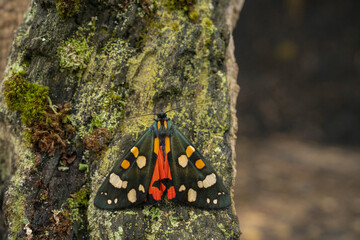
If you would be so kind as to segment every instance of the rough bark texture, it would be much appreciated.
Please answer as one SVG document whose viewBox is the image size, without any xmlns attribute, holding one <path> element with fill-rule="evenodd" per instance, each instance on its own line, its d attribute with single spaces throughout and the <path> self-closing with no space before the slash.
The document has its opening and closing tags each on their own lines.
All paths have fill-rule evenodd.
<svg viewBox="0 0 360 240">
<path fill-rule="evenodd" d="M 224 210 L 210 211 L 174 204 L 164 200 L 153 206 L 148 206 L 113 212 L 97 210 L 92 203 L 97 189 L 108 172 L 125 151 L 152 122 L 153 116 L 138 116 L 153 111 L 177 109 L 168 113 L 173 122 L 204 154 L 224 180 L 225 186 L 232 190 L 234 179 L 234 144 L 236 125 L 234 105 L 238 90 L 231 34 L 243 1 L 218 1 L 214 0 L 180 1 L 55 0 L 33 0 L 24 21 L 17 31 L 4 76 L 0 106 L 0 136 L 4 152 L 1 158 L 8 175 L 12 175 L 5 192 L 3 206 L 8 227 L 8 238 L 13 239 L 23 238 L 88 239 L 239 239 L 240 232 L 234 206 Z"/>
</svg>

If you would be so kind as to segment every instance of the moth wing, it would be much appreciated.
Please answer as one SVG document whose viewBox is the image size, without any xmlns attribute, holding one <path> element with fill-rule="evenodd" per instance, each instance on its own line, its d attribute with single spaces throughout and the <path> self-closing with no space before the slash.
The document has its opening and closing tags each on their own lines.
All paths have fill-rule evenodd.
<svg viewBox="0 0 360 240">
<path fill-rule="evenodd" d="M 117 162 L 100 187 L 94 199 L 94 205 L 100 209 L 111 210 L 116 210 L 131 207 L 145 202 L 147 198 L 147 195 L 157 156 L 154 152 L 154 127 L 150 126 L 144 133 L 135 144 L 125 155 L 121 160 Z"/>
<path fill-rule="evenodd" d="M 216 209 L 228 207 L 231 203 L 231 199 L 229 193 L 225 187 L 221 178 L 217 174 L 209 162 L 200 154 L 186 137 L 172 124 L 172 130 L 170 138 L 170 151 L 168 154 L 170 168 L 176 195 L 173 201 L 174 201 L 206 209 Z"/>
</svg>

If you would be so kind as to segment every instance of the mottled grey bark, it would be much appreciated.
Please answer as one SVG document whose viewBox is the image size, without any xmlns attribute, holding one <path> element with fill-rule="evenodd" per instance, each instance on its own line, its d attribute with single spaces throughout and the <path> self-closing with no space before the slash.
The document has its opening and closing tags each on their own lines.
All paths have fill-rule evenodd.
<svg viewBox="0 0 360 240">
<path fill-rule="evenodd" d="M 108 172 L 125 151 L 152 122 L 153 116 L 139 116 L 153 111 L 176 109 L 167 113 L 173 122 L 194 144 L 212 164 L 219 175 L 223 176 L 225 186 L 232 190 L 234 182 L 234 142 L 236 129 L 235 102 L 238 91 L 236 80 L 237 69 L 234 59 L 231 33 L 243 2 L 238 0 L 218 1 L 202 0 L 194 1 L 146 0 L 110 1 L 90 0 L 33 0 L 22 24 L 17 31 L 2 84 L 0 107 L 0 137 L 4 149 L 5 169 L 12 169 L 12 177 L 5 192 L 3 205 L 10 239 L 26 238 L 31 239 L 49 238 L 64 239 L 239 239 L 240 232 L 234 206 L 223 210 L 203 210 L 175 204 L 164 200 L 153 206 L 148 206 L 113 212 L 97 210 L 92 203 L 97 189 Z"/>
</svg>

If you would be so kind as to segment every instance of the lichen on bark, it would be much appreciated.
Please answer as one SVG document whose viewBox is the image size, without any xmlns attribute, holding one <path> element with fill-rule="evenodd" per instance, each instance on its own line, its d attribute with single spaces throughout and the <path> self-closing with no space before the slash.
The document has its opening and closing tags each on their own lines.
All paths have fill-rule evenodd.
<svg viewBox="0 0 360 240">
<path fill-rule="evenodd" d="M 176 109 L 167 113 L 172 121 L 198 148 L 223 178 L 225 186 L 231 190 L 233 186 L 233 153 L 229 140 L 232 129 L 233 120 L 230 108 L 229 82 L 226 65 L 229 31 L 224 14 L 232 1 L 213 1 L 207 0 L 183 1 L 182 5 L 176 6 L 171 1 L 161 0 L 98 1 L 92 0 L 76 1 L 76 10 L 66 17 L 58 12 L 54 1 L 40 0 L 33 1 L 23 23 L 18 30 L 4 79 L 10 78 L 12 67 L 26 63 L 28 67 L 24 77 L 28 84 L 36 83 L 49 88 L 48 96 L 54 104 L 71 103 L 71 113 L 69 120 L 76 131 L 68 143 L 66 159 L 72 159 L 65 164 L 59 150 L 52 156 L 38 148 L 32 148 L 23 144 L 19 145 L 19 153 L 26 152 L 30 158 L 20 154 L 17 158 L 18 166 L 6 192 L 7 219 L 10 227 L 9 237 L 13 239 L 28 236 L 41 236 L 51 229 L 55 235 L 59 219 L 55 216 L 62 207 L 77 206 L 69 196 L 74 196 L 85 187 L 90 190 L 89 203 L 86 214 L 76 215 L 68 208 L 66 216 L 73 217 L 67 238 L 116 239 L 238 239 L 240 234 L 237 218 L 233 208 L 215 211 L 197 209 L 192 207 L 179 205 L 163 200 L 154 205 L 113 212 L 103 211 L 95 208 L 92 203 L 97 189 L 108 172 L 127 149 L 153 121 L 153 116 L 139 116 L 153 111 Z M 0 124 L 11 126 L 10 132 L 16 140 L 12 144 L 19 144 L 26 123 L 19 121 L 19 116 L 10 111 L 1 97 Z M 97 129 L 105 129 L 109 136 L 106 147 L 88 149 L 89 137 Z M 30 179 L 26 185 L 17 183 L 17 178 Z M 21 206 L 13 212 L 9 205 Z M 88 166 L 87 171 L 80 171 L 81 166 Z M 19 202 L 27 198 L 35 200 Z M 80 228 L 80 223 L 89 226 Z"/>
</svg>

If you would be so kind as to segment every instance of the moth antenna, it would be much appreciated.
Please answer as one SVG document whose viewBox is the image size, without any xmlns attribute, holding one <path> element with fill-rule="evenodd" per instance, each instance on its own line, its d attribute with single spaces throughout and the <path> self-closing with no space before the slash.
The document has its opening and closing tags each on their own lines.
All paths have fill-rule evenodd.
<svg viewBox="0 0 360 240">
<path fill-rule="evenodd" d="M 137 118 L 145 116 L 154 115 L 154 113 L 150 113 L 146 114 L 138 115 L 137 116 L 126 118 L 126 120 L 131 119 Z"/>
<path fill-rule="evenodd" d="M 177 110 L 184 108 L 189 102 L 193 102 L 192 101 L 188 101 L 184 100 L 182 103 L 182 105 L 178 107 L 172 108 L 166 111 L 161 110 L 159 111 L 158 112 L 153 110 L 152 113 L 150 113 L 139 115 L 132 117 L 126 118 L 126 120 L 131 119 L 132 119 L 145 116 L 153 115 L 157 116 L 160 112 L 166 113 Z M 205 105 L 205 103 L 200 103 L 197 105 Z M 149 109 L 151 108 L 146 108 Z"/>
<path fill-rule="evenodd" d="M 189 102 L 191 103 L 192 101 L 188 101 L 188 102 L 185 100 L 184 100 L 181 106 L 174 108 L 168 110 L 163 113 L 168 113 L 168 112 L 184 108 L 188 103 Z M 198 105 L 199 106 L 207 104 L 205 103 L 200 103 L 196 105 Z"/>
</svg>

